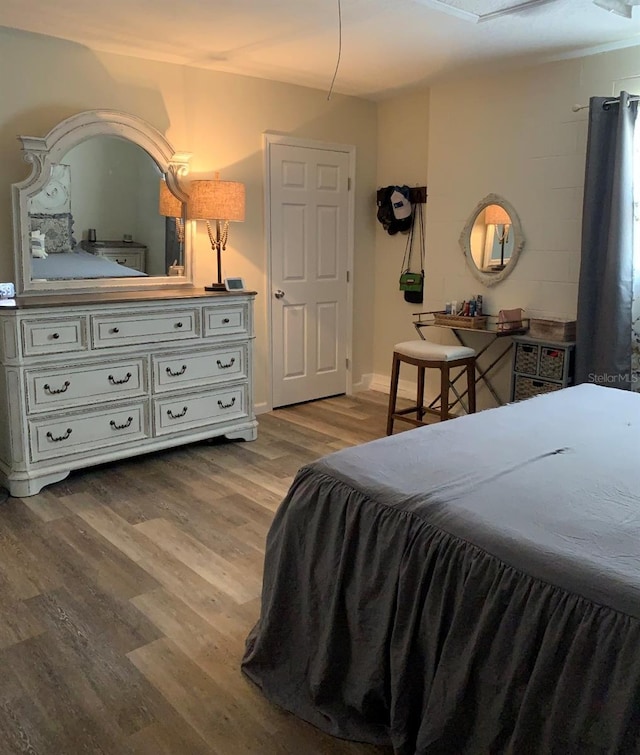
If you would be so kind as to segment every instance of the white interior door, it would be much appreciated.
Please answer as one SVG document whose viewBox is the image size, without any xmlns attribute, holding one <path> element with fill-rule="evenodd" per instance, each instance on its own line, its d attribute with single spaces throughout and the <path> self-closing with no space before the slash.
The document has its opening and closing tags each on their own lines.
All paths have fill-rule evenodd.
<svg viewBox="0 0 640 755">
<path fill-rule="evenodd" d="M 350 236 L 349 181 L 350 154 L 345 151 L 304 147 L 278 143 L 268 143 L 269 157 L 270 269 L 272 317 L 272 405 L 277 407 L 346 392 L 347 381 L 347 325 L 349 240 Z"/>
</svg>

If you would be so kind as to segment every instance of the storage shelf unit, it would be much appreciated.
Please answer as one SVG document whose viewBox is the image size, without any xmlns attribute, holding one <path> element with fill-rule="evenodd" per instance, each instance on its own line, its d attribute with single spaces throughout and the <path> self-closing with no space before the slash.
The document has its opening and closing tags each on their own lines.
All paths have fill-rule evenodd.
<svg viewBox="0 0 640 755">
<path fill-rule="evenodd" d="M 568 387 L 573 383 L 575 342 L 562 342 L 534 339 L 526 336 L 514 337 L 513 367 L 510 400 L 517 401 Z"/>
</svg>

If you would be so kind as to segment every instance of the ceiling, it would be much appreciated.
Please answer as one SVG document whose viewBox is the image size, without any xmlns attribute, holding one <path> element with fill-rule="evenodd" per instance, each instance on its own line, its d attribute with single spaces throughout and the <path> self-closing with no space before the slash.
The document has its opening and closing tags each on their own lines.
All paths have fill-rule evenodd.
<svg viewBox="0 0 640 755">
<path fill-rule="evenodd" d="M 1 0 L 0 25 L 69 40 L 98 50 L 270 79 L 329 90 L 338 59 L 340 2 L 342 48 L 334 92 L 381 100 L 398 91 L 473 68 L 508 65 L 514 61 L 533 62 L 640 44 L 640 7 L 634 8 L 631 20 L 605 11 L 590 0 L 543 0 L 517 12 L 474 22 L 469 14 L 452 12 L 442 2 L 461 8 L 498 9 L 522 0 L 223 0 L 109 0 Z"/>
</svg>

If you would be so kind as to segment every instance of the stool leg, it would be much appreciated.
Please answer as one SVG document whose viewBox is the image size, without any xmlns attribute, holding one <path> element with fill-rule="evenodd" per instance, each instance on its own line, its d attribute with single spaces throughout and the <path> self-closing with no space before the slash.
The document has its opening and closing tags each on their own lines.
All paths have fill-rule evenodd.
<svg viewBox="0 0 640 755">
<path fill-rule="evenodd" d="M 424 397 L 425 375 L 425 367 L 418 367 L 417 384 L 417 393 L 416 416 L 418 420 L 422 421 L 425 413 L 424 406 Z"/>
<path fill-rule="evenodd" d="M 394 415 L 396 408 L 397 393 L 399 377 L 400 364 L 400 360 L 397 354 L 395 352 L 393 356 L 389 400 L 386 435 L 391 435 L 393 431 Z"/>
<path fill-rule="evenodd" d="M 467 368 L 467 377 L 468 399 L 468 413 L 476 413 L 476 397 L 475 364 L 475 359 L 468 361 Z"/>
<path fill-rule="evenodd" d="M 441 413 L 440 417 L 441 421 L 449 419 L 449 396 L 450 376 L 449 363 L 443 362 L 441 366 L 441 392 L 440 390 Z"/>
</svg>

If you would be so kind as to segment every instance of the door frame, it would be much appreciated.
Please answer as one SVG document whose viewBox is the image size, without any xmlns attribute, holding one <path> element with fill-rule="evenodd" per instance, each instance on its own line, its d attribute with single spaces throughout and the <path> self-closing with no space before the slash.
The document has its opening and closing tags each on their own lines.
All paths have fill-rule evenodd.
<svg viewBox="0 0 640 755">
<path fill-rule="evenodd" d="M 270 148 L 272 144 L 346 153 L 349 159 L 348 180 L 348 205 L 347 270 L 346 331 L 346 356 L 347 360 L 345 394 L 352 394 L 353 379 L 353 307 L 355 200 L 355 182 L 356 146 L 296 137 L 281 133 L 268 131 L 263 133 L 265 220 L 267 320 L 269 347 L 267 370 L 268 392 L 267 411 L 273 410 L 273 299 L 271 273 L 272 250 L 271 233 L 271 196 L 270 189 L 271 157 Z"/>
</svg>

